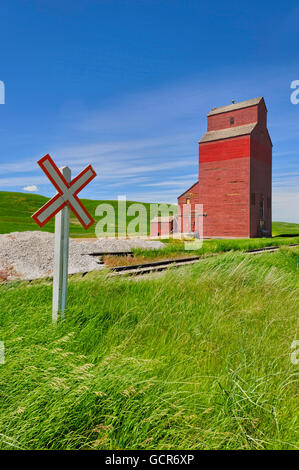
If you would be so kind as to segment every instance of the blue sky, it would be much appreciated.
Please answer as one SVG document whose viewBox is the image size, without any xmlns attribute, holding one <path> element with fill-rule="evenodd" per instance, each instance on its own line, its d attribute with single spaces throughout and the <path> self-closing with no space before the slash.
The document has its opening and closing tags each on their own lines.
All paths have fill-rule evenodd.
<svg viewBox="0 0 299 470">
<path fill-rule="evenodd" d="M 53 196 L 53 189 L 35 162 L 49 152 L 58 165 L 70 165 L 74 176 L 90 162 L 99 175 L 80 195 L 97 199 L 113 199 L 125 194 L 129 200 L 172 202 L 197 179 L 198 159 L 198 141 L 206 129 L 206 116 L 210 108 L 264 95 L 268 109 L 268 124 L 273 143 L 273 220 L 299 221 L 299 106 L 291 103 L 291 82 L 299 79 L 298 45 L 299 33 L 298 23 L 299 11 L 298 2 L 257 2 L 222 1 L 204 2 L 197 0 L 59 0 L 3 0 L 0 5 L 0 80 L 5 83 L 5 104 L 0 106 L 0 190 L 21 191 L 26 187 L 37 186 L 39 194 Z"/>
</svg>

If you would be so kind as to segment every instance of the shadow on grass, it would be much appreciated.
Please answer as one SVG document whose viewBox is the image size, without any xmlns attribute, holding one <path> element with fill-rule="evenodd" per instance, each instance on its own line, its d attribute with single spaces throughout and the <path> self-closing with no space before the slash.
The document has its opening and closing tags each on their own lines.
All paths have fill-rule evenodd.
<svg viewBox="0 0 299 470">
<path fill-rule="evenodd" d="M 285 237 L 283 238 L 287 237 L 288 238 L 299 237 L 299 233 L 295 233 L 293 234 L 281 234 L 273 236 L 272 238 L 278 238 L 283 237 L 281 238 Z"/>
</svg>

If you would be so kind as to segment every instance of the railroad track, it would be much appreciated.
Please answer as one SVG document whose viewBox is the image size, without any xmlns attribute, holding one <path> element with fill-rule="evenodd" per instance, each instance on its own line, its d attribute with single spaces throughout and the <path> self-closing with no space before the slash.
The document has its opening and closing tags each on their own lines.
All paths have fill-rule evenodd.
<svg viewBox="0 0 299 470">
<path fill-rule="evenodd" d="M 183 265 L 192 264 L 199 262 L 202 258 L 198 256 L 195 257 L 183 258 L 171 260 L 167 260 L 141 264 L 135 265 L 130 265 L 114 267 L 110 268 L 111 271 L 110 276 L 133 275 L 139 275 L 162 271 L 171 267 L 178 267 Z"/>
<path fill-rule="evenodd" d="M 283 246 L 290 248 L 297 247 L 299 246 L 299 244 L 290 244 L 290 245 L 272 246 L 259 249 L 246 250 L 244 253 L 247 254 L 261 254 L 267 252 L 274 252 L 278 250 Z"/>
<path fill-rule="evenodd" d="M 185 258 L 176 259 L 164 261 L 160 261 L 148 263 L 133 265 L 129 265 L 114 267 L 110 268 L 111 272 L 109 275 L 111 277 L 128 275 L 142 275 L 165 270 L 170 268 L 175 268 L 183 266 L 200 262 L 208 257 L 215 256 L 219 255 L 219 253 L 215 253 L 209 255 L 205 257 L 201 257 L 197 256 Z M 245 251 L 244 254 L 251 255 L 256 255 L 266 253 L 272 253 L 279 250 L 280 246 L 272 246 L 259 249 L 254 249 Z M 298 247 L 299 244 L 291 244 L 293 245 L 288 245 L 288 247 Z"/>
<path fill-rule="evenodd" d="M 170 260 L 158 261 L 149 263 L 111 267 L 108 275 L 109 277 L 122 276 L 132 276 L 143 275 L 161 271 L 171 268 L 176 268 L 187 265 L 197 263 L 211 257 L 217 256 L 221 253 L 214 253 L 206 255 L 205 257 L 194 256 L 186 258 L 182 258 Z M 279 250 L 280 246 L 271 246 L 259 249 L 255 249 L 244 251 L 243 254 L 254 255 L 268 253 L 272 253 Z M 101 256 L 108 253 L 88 253 L 92 256 Z M 17 281 L 1 281 L 0 284 L 9 284 Z M 290 245 L 284 245 L 291 248 L 298 247 L 299 244 L 294 244 Z M 89 273 L 89 271 L 85 272 L 75 274 L 81 274 L 82 278 Z M 53 278 L 48 276 L 41 279 L 50 280 Z M 29 283 L 37 279 L 29 279 Z M 131 252 L 126 252 L 126 255 L 131 254 Z M 121 253 L 116 253 L 112 253 L 118 255 Z M 70 277 L 73 277 L 71 273 Z"/>
</svg>

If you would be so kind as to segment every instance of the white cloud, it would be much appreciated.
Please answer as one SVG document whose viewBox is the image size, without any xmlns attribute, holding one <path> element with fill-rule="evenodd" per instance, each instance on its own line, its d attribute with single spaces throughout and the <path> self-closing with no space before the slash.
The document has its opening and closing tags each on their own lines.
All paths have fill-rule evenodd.
<svg viewBox="0 0 299 470">
<path fill-rule="evenodd" d="M 97 106 L 73 117 L 73 109 L 69 117 L 71 134 L 54 147 L 51 140 L 35 159 L 31 152 L 24 160 L 7 158 L 0 163 L 0 187 L 15 189 L 26 185 L 29 179 L 32 185 L 38 185 L 46 195 L 52 195 L 55 190 L 36 162 L 43 154 L 49 152 L 58 166 L 67 165 L 71 168 L 73 177 L 88 164 L 92 164 L 98 175 L 97 179 L 84 190 L 84 197 L 95 199 L 107 198 L 115 200 L 118 191 L 127 192 L 127 198 L 131 200 L 166 202 L 176 201 L 178 195 L 196 181 L 198 166 L 198 140 L 206 131 L 206 115 L 210 108 L 227 104 L 233 96 L 240 100 L 265 94 L 266 102 L 269 107 L 269 129 L 274 144 L 273 175 L 273 208 L 274 220 L 298 221 L 299 194 L 298 190 L 299 178 L 297 157 L 299 153 L 296 149 L 299 121 L 298 107 L 293 107 L 285 97 L 281 100 L 281 90 L 285 90 L 288 85 L 278 69 L 256 70 L 249 74 L 239 70 L 240 75 L 232 80 L 230 72 L 226 69 L 220 87 L 218 77 L 210 71 L 208 76 L 202 75 L 187 82 L 170 84 L 161 88 L 116 97 L 115 101 L 108 103 L 107 107 Z M 23 190 L 30 191 L 30 187 L 26 186 Z"/>
<path fill-rule="evenodd" d="M 30 186 L 26 186 L 22 189 L 29 192 L 37 192 L 39 190 L 37 186 L 35 185 L 28 185 Z"/>
<path fill-rule="evenodd" d="M 32 175 L 28 177 L 28 175 L 20 176 L 17 177 L 13 176 L 9 176 L 5 178 L 0 178 L 0 187 L 2 191 L 2 187 L 12 188 L 19 187 L 27 187 L 27 183 L 29 178 L 32 184 L 28 186 L 43 185 L 48 184 L 52 186 L 53 189 L 53 187 L 46 176 L 42 171 L 40 171 L 41 175 L 39 176 Z M 10 189 L 13 190 L 17 190 L 15 189 Z"/>
</svg>

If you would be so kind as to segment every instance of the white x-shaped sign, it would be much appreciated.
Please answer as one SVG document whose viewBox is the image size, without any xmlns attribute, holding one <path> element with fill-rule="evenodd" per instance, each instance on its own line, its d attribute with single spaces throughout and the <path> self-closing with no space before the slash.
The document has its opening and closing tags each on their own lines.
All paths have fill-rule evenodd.
<svg viewBox="0 0 299 470">
<path fill-rule="evenodd" d="M 35 213 L 31 216 L 41 228 L 67 204 L 68 204 L 83 226 L 87 229 L 95 222 L 88 212 L 79 199 L 77 195 L 91 180 L 95 178 L 96 174 L 91 165 L 87 167 L 76 177 L 69 183 L 66 180 L 50 156 L 48 154 L 38 161 L 38 163 L 55 187 L 58 193 Z"/>
</svg>

